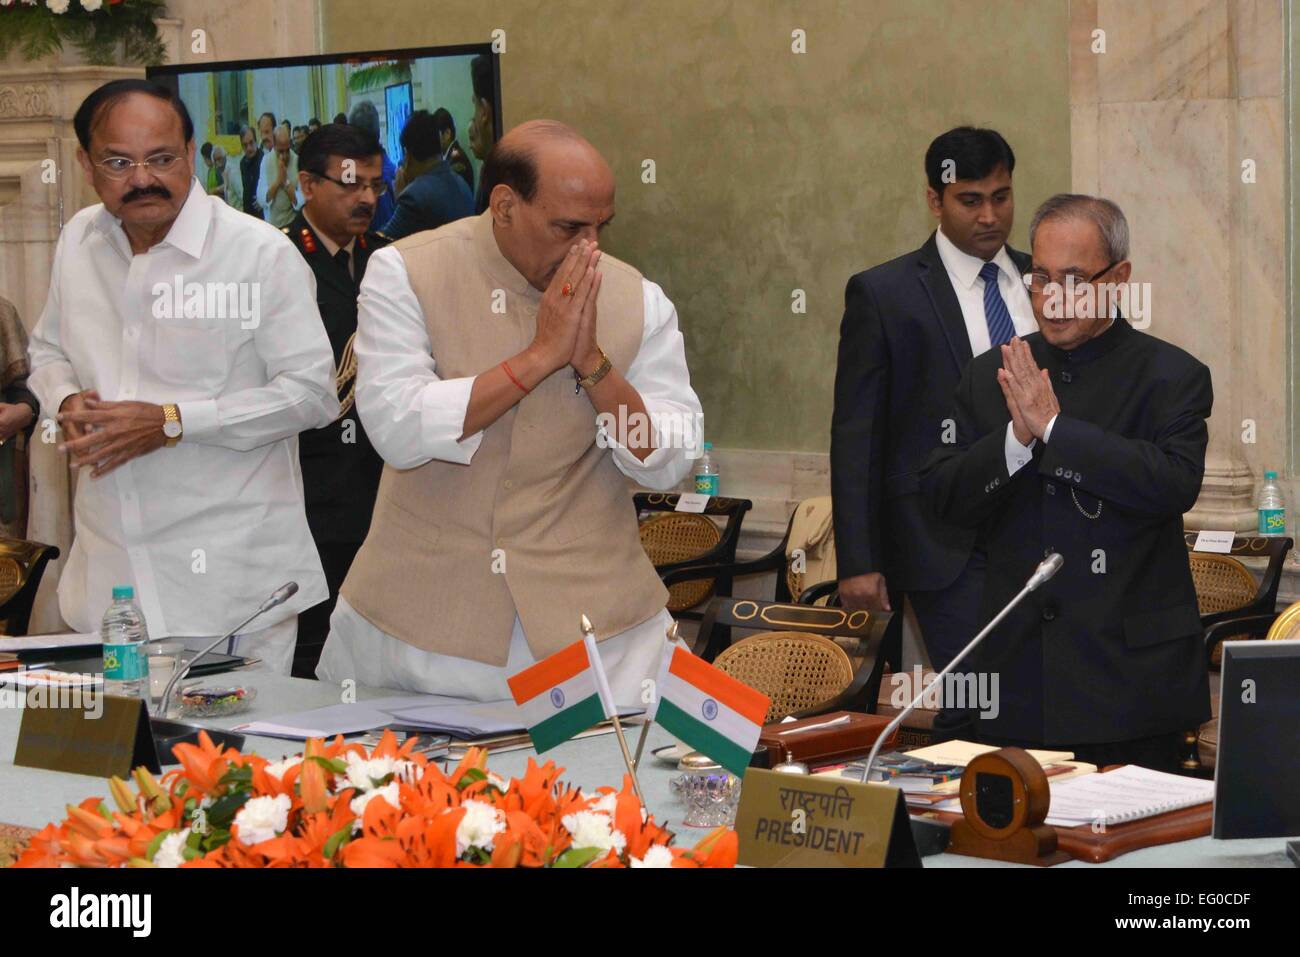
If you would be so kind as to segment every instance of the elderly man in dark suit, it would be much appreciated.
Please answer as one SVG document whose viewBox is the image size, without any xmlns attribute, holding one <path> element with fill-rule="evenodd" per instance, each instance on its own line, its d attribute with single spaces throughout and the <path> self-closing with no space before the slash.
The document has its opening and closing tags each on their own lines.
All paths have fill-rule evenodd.
<svg viewBox="0 0 1300 957">
<path fill-rule="evenodd" d="M 1032 220 L 1031 296 L 1040 332 L 975 358 L 955 393 L 955 441 L 935 451 L 923 471 L 922 486 L 944 520 L 971 530 L 988 556 L 982 611 L 986 620 L 1011 599 L 1047 552 L 1061 553 L 1063 569 L 1002 622 L 975 654 L 979 671 L 998 674 L 999 701 L 977 725 L 979 738 L 989 743 L 1060 747 L 1096 764 L 1131 763 L 1168 770 L 1177 768 L 1183 732 L 1209 717 L 1209 696 L 1197 603 L 1183 537 L 1182 515 L 1194 505 L 1201 486 L 1212 399 L 1210 370 L 1183 350 L 1132 328 L 1119 313 L 1117 292 L 1129 282 L 1128 227 L 1122 212 L 1110 200 L 1063 194 L 1047 201 Z"/>
<path fill-rule="evenodd" d="M 831 444 L 831 474 L 840 597 L 847 608 L 900 611 L 904 592 L 913 607 L 932 665 L 943 668 L 975 633 L 983 567 L 972 530 L 934 516 L 923 503 L 917 476 L 928 455 L 950 432 L 950 398 L 970 358 L 1036 328 L 1022 276 L 1029 258 L 1006 244 L 1014 218 L 1012 179 L 1016 156 L 996 131 L 961 127 L 937 136 L 926 153 L 927 199 L 939 227 L 920 249 L 854 276 L 848 283 L 839 350 Z M 952 712 L 943 723 L 951 726 L 961 717 Z"/>
</svg>

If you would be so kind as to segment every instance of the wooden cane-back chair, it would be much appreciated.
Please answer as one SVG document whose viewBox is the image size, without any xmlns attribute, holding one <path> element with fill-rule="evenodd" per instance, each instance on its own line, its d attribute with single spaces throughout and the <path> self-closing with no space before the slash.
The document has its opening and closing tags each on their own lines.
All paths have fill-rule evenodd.
<svg viewBox="0 0 1300 957">
<path fill-rule="evenodd" d="M 59 548 L 31 541 L 12 539 L 0 539 L 0 635 L 27 635 L 33 603 L 46 565 L 59 557 Z"/>
<path fill-rule="evenodd" d="M 709 603 L 693 646 L 694 653 L 773 698 L 769 722 L 791 715 L 800 717 L 840 710 L 874 711 L 884 664 L 882 645 L 892 615 L 838 608 L 717 597 Z M 733 629 L 758 632 L 732 643 Z"/>
<path fill-rule="evenodd" d="M 848 654 L 832 640 L 814 634 L 791 631 L 776 631 L 749 636 L 723 650 L 714 661 L 716 667 L 740 681 L 768 695 L 771 701 L 765 723 L 772 723 L 788 715 L 804 711 L 835 698 L 849 686 L 854 676 L 854 669 Z"/>
<path fill-rule="evenodd" d="M 638 514 L 640 540 L 644 550 L 667 585 L 669 592 L 668 610 L 676 617 L 699 619 L 700 612 L 691 612 L 715 594 L 730 596 L 734 576 L 726 572 L 677 580 L 668 578 L 672 573 L 681 573 L 698 566 L 713 565 L 728 566 L 734 563 L 744 516 L 753 505 L 748 499 L 710 498 L 703 513 L 675 511 L 680 499 L 679 493 L 638 493 L 633 498 Z M 721 529 L 715 518 L 726 520 Z"/>
</svg>

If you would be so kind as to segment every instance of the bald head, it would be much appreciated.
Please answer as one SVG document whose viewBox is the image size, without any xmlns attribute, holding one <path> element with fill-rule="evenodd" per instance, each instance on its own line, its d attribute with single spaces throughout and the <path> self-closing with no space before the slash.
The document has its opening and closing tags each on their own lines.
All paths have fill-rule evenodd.
<svg viewBox="0 0 1300 957">
<path fill-rule="evenodd" d="M 532 120 L 512 129 L 491 148 L 483 168 L 483 187 L 488 196 L 496 238 L 503 254 L 534 287 L 544 290 L 572 244 L 581 239 L 598 242 L 600 232 L 614 216 L 615 180 L 611 169 L 597 149 L 572 127 L 554 120 Z"/>
<path fill-rule="evenodd" d="M 286 128 L 281 126 L 276 128 L 274 135 L 274 148 L 279 152 L 283 153 L 288 151 L 290 146 L 290 131 Z"/>
</svg>

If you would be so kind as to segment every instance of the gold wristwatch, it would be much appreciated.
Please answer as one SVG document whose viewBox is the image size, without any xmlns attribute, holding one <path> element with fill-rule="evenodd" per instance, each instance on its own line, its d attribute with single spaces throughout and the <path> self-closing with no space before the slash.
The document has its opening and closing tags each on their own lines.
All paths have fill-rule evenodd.
<svg viewBox="0 0 1300 957">
<path fill-rule="evenodd" d="M 164 420 L 163 428 L 164 438 L 164 447 L 170 448 L 174 446 L 180 441 L 183 434 L 183 430 L 178 407 L 174 404 L 163 404 Z"/>
<path fill-rule="evenodd" d="M 612 367 L 612 362 L 604 351 L 598 347 L 602 361 L 594 371 L 585 377 L 579 377 L 576 370 L 574 374 L 576 383 L 574 394 L 578 394 L 580 388 L 590 389 L 600 382 L 609 372 Z"/>
</svg>

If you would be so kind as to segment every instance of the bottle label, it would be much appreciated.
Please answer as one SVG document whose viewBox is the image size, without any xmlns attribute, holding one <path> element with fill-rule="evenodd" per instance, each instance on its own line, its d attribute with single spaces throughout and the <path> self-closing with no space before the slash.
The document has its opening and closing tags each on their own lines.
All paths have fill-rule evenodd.
<svg viewBox="0 0 1300 957">
<path fill-rule="evenodd" d="M 1286 535 L 1286 521 L 1285 508 L 1269 509 L 1260 508 L 1258 512 L 1258 532 L 1262 535 Z"/>
<path fill-rule="evenodd" d="M 716 474 L 697 474 L 695 477 L 695 493 L 717 496 L 719 488 L 719 476 Z"/>
<path fill-rule="evenodd" d="M 125 682 L 141 680 L 148 677 L 148 660 L 143 651 L 143 643 L 124 643 L 122 644 L 104 644 L 103 650 L 104 681 L 113 682 Z"/>
</svg>

